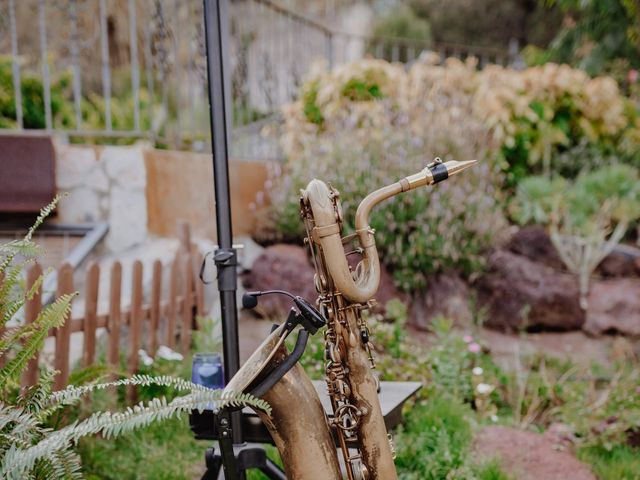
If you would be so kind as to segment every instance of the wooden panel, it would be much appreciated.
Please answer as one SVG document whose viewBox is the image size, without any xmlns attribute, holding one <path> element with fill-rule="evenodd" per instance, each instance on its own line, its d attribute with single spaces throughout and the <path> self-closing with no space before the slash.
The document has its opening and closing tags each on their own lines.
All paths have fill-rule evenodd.
<svg viewBox="0 0 640 480">
<path fill-rule="evenodd" d="M 2 175 L 0 175 L 0 212 L 24 212 L 37 213 L 45 205 L 49 203 L 56 193 L 55 174 L 55 154 L 51 138 L 47 136 L 2 135 L 0 139 L 0 150 L 2 154 Z"/>
<path fill-rule="evenodd" d="M 56 330 L 56 346 L 54 364 L 54 368 L 60 373 L 55 377 L 54 390 L 60 390 L 66 387 L 69 374 L 69 352 L 70 344 L 71 322 L 66 318 L 64 325 Z M 70 264 L 65 262 L 58 271 L 58 276 L 57 297 L 73 292 L 73 270 Z"/>
<path fill-rule="evenodd" d="M 193 280 L 192 257 L 191 255 L 184 255 L 181 260 L 183 272 L 183 293 L 184 301 L 182 309 L 181 348 L 183 354 L 187 354 L 189 352 L 191 345 L 191 337 L 193 325 Z"/>
<path fill-rule="evenodd" d="M 109 317 L 108 329 L 109 333 L 108 348 L 108 362 L 112 365 L 119 366 L 119 348 L 120 336 L 121 314 L 121 286 L 122 268 L 120 262 L 116 261 L 111 267 L 110 290 Z"/>
<path fill-rule="evenodd" d="M 86 278 L 84 325 L 84 338 L 83 365 L 86 367 L 92 365 L 95 359 L 96 345 L 96 334 L 97 312 L 99 281 L 100 271 L 99 266 L 93 261 L 88 268 Z"/>
<path fill-rule="evenodd" d="M 153 274 L 152 281 L 151 300 L 149 312 L 149 316 L 150 320 L 149 324 L 150 330 L 148 337 L 150 342 L 149 347 L 149 352 L 152 357 L 155 356 L 158 346 L 158 333 L 160 310 L 160 306 L 162 287 L 162 265 L 160 261 L 156 260 L 153 265 Z"/>
<path fill-rule="evenodd" d="M 131 309 L 129 328 L 129 342 L 128 373 L 133 374 L 138 370 L 139 364 L 140 335 L 141 333 L 143 289 L 142 279 L 143 267 L 141 262 L 138 259 L 133 265 Z M 127 398 L 130 403 L 135 402 L 136 396 L 136 390 L 134 386 L 127 389 Z"/>
<path fill-rule="evenodd" d="M 170 348 L 174 348 L 175 344 L 175 335 L 176 323 L 177 305 L 178 283 L 178 279 L 179 259 L 175 258 L 171 267 L 169 283 L 169 296 L 167 308 L 167 328 L 166 345 Z"/>
<path fill-rule="evenodd" d="M 31 324 L 35 322 L 42 309 L 42 303 L 41 299 L 42 289 L 40 286 L 31 299 L 27 299 L 24 307 L 25 319 L 26 324 Z M 21 383 L 22 387 L 29 387 L 34 385 L 38 382 L 39 370 L 38 364 L 39 360 L 39 353 L 35 353 L 37 354 L 29 361 L 21 379 Z M 29 291 L 38 280 L 42 274 L 42 268 L 40 264 L 36 263 L 28 268 L 27 272 L 26 287 L 26 291 Z"/>
<path fill-rule="evenodd" d="M 210 155 L 185 152 L 145 149 L 144 153 L 147 179 L 146 188 L 148 222 L 147 227 L 150 233 L 165 236 L 175 236 L 175 224 L 180 219 L 186 220 L 192 225 L 194 234 L 215 239 L 215 222 L 213 186 L 213 169 Z M 267 163 L 234 159 L 229 164 L 233 230 L 236 235 L 249 234 L 253 232 L 256 220 L 250 205 L 256 201 L 256 193 L 263 190 L 267 177 Z"/>
</svg>

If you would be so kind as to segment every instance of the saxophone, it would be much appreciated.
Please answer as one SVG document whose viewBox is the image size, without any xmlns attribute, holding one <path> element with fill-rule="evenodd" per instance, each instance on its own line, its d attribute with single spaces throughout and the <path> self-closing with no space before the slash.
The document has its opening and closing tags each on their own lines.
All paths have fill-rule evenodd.
<svg viewBox="0 0 640 480">
<path fill-rule="evenodd" d="M 362 313 L 371 306 L 380 281 L 380 266 L 373 230 L 369 225 L 369 213 L 379 203 L 393 196 L 422 186 L 433 185 L 473 165 L 475 161 L 451 161 L 444 163 L 438 158 L 420 172 L 371 193 L 361 202 L 356 211 L 354 234 L 343 238 L 341 234 L 343 220 L 338 190 L 317 179 L 312 180 L 301 193 L 301 211 L 316 272 L 315 285 L 319 295 L 318 304 L 327 321 L 325 336 L 326 376 L 327 389 L 333 410 L 332 426 L 336 433 L 346 468 L 348 480 L 397 480 L 391 439 L 387 433 L 378 397 L 379 383 L 371 370 L 375 367 L 369 330 Z M 353 271 L 349 266 L 345 252 L 344 246 L 355 240 L 358 246 L 353 252 L 362 254 L 362 258 Z"/>
<path fill-rule="evenodd" d="M 378 398 L 379 382 L 371 370 L 375 367 L 369 330 L 362 312 L 371 306 L 380 281 L 380 268 L 373 230 L 369 225 L 369 213 L 379 203 L 393 196 L 422 186 L 433 185 L 473 165 L 476 160 L 443 162 L 438 158 L 420 172 L 371 193 L 360 203 L 356 213 L 354 235 L 341 236 L 343 220 L 338 191 L 317 179 L 312 180 L 301 193 L 301 214 L 307 233 L 306 242 L 310 248 L 315 268 L 315 286 L 319 294 L 318 305 L 326 322 L 325 339 L 325 368 L 327 389 L 333 412 L 333 419 L 328 419 L 313 385 L 299 364 L 290 361 L 295 354 L 298 358 L 304 348 L 288 353 L 283 340 L 296 327 L 290 319 L 295 318 L 293 310 L 288 320 L 273 331 L 225 387 L 225 392 L 260 392 L 257 396 L 267 401 L 273 409 L 271 417 L 261 410 L 257 413 L 269 431 L 282 458 L 287 476 L 293 480 L 338 480 L 342 478 L 334 437 L 341 451 L 348 480 L 397 480 L 391 441 L 387 433 Z M 354 241 L 358 244 L 355 251 L 363 257 L 353 271 L 349 266 L 343 245 Z M 288 362 L 290 367 L 266 391 L 256 387 Z M 302 298 L 295 297 L 299 310 L 314 310 Z M 248 292 L 245 296 L 258 296 L 269 292 Z M 313 334 L 324 321 L 319 321 L 310 330 Z"/>
</svg>

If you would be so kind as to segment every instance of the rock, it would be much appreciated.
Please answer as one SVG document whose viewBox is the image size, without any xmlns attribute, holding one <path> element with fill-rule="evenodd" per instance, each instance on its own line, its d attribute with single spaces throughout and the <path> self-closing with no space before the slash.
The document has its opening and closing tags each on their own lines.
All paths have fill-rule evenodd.
<svg viewBox="0 0 640 480">
<path fill-rule="evenodd" d="M 96 222 L 102 219 L 99 198 L 95 192 L 87 188 L 81 187 L 71 191 L 68 196 L 63 197 L 58 208 L 59 218 L 61 221 L 72 224 L 79 224 Z"/>
<path fill-rule="evenodd" d="M 566 269 L 549 236 L 544 228 L 540 226 L 535 225 L 523 227 L 514 234 L 506 245 L 506 249 L 516 254 L 524 256 L 531 260 L 559 270 L 566 270 Z"/>
<path fill-rule="evenodd" d="M 408 301 L 408 295 L 400 290 L 395 284 L 392 276 L 382 263 L 380 266 L 380 282 L 378 290 L 374 297 L 377 303 L 375 309 L 383 313 L 385 312 L 387 303 L 392 300 L 398 300 L 406 304 Z"/>
<path fill-rule="evenodd" d="M 434 318 L 441 316 L 445 317 L 453 321 L 456 326 L 467 327 L 471 325 L 473 316 L 470 306 L 471 293 L 466 282 L 455 273 L 451 272 L 436 275 L 429 280 L 426 291 L 415 293 L 412 298 L 409 311 L 409 324 L 421 330 L 429 329 Z"/>
<path fill-rule="evenodd" d="M 100 160 L 108 176 L 120 186 L 129 189 L 144 189 L 146 184 L 146 170 L 144 160 L 143 146 L 133 146 L 131 147 L 106 147 L 102 152 Z"/>
<path fill-rule="evenodd" d="M 585 321 L 584 311 L 580 308 L 577 282 L 574 276 L 557 271 L 547 266 L 534 262 L 526 257 L 507 251 L 496 251 L 489 257 L 489 272 L 481 277 L 477 283 L 478 299 L 481 306 L 487 308 L 487 319 L 484 325 L 501 330 L 514 331 L 526 328 L 534 330 L 552 330 L 556 331 L 580 329 Z"/>
<path fill-rule="evenodd" d="M 104 193 L 108 192 L 109 188 L 109 180 L 99 164 L 96 164 L 96 166 L 86 177 L 84 181 L 85 185 L 90 188 L 98 192 Z"/>
<path fill-rule="evenodd" d="M 635 277 L 640 276 L 640 266 L 637 261 L 638 259 L 620 252 L 613 251 L 597 266 L 596 272 L 605 277 Z"/>
<path fill-rule="evenodd" d="M 494 458 L 498 459 L 502 468 L 510 475 L 520 480 L 564 480 L 568 479 L 577 480 L 596 480 L 595 476 L 588 467 L 569 453 L 561 451 L 557 451 L 545 436 L 512 428 L 497 426 L 488 426 L 479 431 L 473 442 L 473 450 L 479 458 L 489 460 Z"/>
<path fill-rule="evenodd" d="M 137 191 L 132 191 L 113 185 L 110 195 L 109 230 L 106 240 L 107 247 L 113 252 L 118 252 L 124 250 L 141 243 L 146 239 L 147 229 L 147 214 L 145 194 L 143 190 Z"/>
<path fill-rule="evenodd" d="M 243 246 L 239 251 L 238 256 L 238 261 L 239 265 L 242 270 L 250 270 L 253 265 L 263 252 L 264 248 L 255 242 L 251 237 L 243 236 L 235 239 L 235 242 Z"/>
<path fill-rule="evenodd" d="M 619 279 L 610 279 L 592 282 L 590 290 L 586 319 L 584 330 L 591 334 L 618 333 L 634 336 L 640 335 L 640 279 L 634 278 L 623 278 Z"/>
<path fill-rule="evenodd" d="M 56 184 L 59 189 L 63 191 L 67 191 L 74 188 L 84 186 L 87 178 L 93 169 L 99 168 L 95 150 L 93 147 L 82 147 L 75 145 L 72 146 L 56 143 L 55 149 L 56 153 Z"/>
<path fill-rule="evenodd" d="M 307 255 L 307 250 L 301 246 L 285 244 L 276 244 L 266 248 L 253 264 L 250 272 L 243 275 L 243 286 L 248 290 L 261 290 L 280 289 L 301 296 L 313 304 L 318 296 L 314 286 L 314 270 Z M 268 295 L 260 298 L 255 311 L 265 316 L 285 316 L 292 306 L 291 300 L 282 295 Z"/>
</svg>

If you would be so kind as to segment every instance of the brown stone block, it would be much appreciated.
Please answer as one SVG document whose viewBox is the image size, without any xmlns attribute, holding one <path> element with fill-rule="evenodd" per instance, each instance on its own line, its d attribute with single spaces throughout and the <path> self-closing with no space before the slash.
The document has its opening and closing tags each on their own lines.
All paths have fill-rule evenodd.
<svg viewBox="0 0 640 480">
<path fill-rule="evenodd" d="M 147 200 L 148 228 L 149 233 L 164 236 L 175 236 L 177 220 L 185 220 L 190 224 L 195 235 L 215 238 L 215 228 L 213 168 L 210 154 L 147 149 L 145 153 L 145 160 L 147 180 L 146 193 Z M 231 159 L 229 166 L 230 186 L 234 235 L 244 235 L 252 233 L 255 223 L 255 218 L 250 206 L 255 201 L 256 193 L 263 190 L 267 175 L 266 163 Z"/>
</svg>

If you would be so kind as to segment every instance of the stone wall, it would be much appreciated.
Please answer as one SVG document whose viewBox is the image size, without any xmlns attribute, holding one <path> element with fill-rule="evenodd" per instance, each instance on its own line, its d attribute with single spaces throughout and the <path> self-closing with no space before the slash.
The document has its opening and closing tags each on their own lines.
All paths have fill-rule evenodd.
<svg viewBox="0 0 640 480">
<path fill-rule="evenodd" d="M 122 251 L 145 241 L 147 233 L 146 175 L 143 152 L 148 146 L 140 145 L 128 147 L 109 147 L 69 145 L 56 142 L 56 182 L 59 191 L 68 193 L 66 197 L 62 200 L 58 212 L 58 221 L 69 224 L 105 221 L 109 223 L 109 232 L 106 239 L 106 247 L 113 252 Z"/>
<path fill-rule="evenodd" d="M 68 192 L 59 207 L 57 221 L 68 224 L 78 224 L 105 221 L 109 223 L 109 231 L 105 243 L 108 250 L 115 253 L 124 251 L 145 242 L 150 235 L 175 236 L 177 222 L 183 219 L 189 221 L 195 235 L 208 238 L 215 237 L 215 221 L 213 197 L 213 174 L 210 156 L 185 152 L 158 151 L 143 143 L 132 146 L 99 146 L 71 145 L 56 141 L 56 184 L 60 192 Z M 231 185 L 235 235 L 250 234 L 254 224 L 250 203 L 255 200 L 255 192 L 262 190 L 266 176 L 266 164 L 233 160 L 230 167 Z"/>
</svg>

